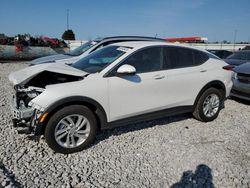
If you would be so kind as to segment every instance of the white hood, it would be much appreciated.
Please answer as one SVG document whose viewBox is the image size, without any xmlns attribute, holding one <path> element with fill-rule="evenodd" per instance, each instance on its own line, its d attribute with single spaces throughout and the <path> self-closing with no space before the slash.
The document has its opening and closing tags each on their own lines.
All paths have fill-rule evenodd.
<svg viewBox="0 0 250 188">
<path fill-rule="evenodd" d="M 49 64 L 41 64 L 33 66 L 28 67 L 15 72 L 12 72 L 9 76 L 9 80 L 15 85 L 25 84 L 26 83 L 40 73 L 46 71 L 64 74 L 69 75 L 77 76 L 82 77 L 89 73 L 87 73 L 78 69 L 74 68 L 69 65 L 61 63 L 51 63 Z"/>
</svg>

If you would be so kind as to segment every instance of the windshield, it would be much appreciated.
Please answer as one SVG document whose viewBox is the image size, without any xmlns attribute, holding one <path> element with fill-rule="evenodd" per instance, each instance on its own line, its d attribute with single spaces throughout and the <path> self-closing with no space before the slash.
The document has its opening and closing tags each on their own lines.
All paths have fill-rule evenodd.
<svg viewBox="0 0 250 188">
<path fill-rule="evenodd" d="M 98 42 L 93 41 L 90 41 L 86 42 L 86 43 L 82 45 L 67 53 L 65 54 L 73 56 L 78 56 L 80 55 L 89 49 L 97 43 Z"/>
<path fill-rule="evenodd" d="M 102 71 L 104 68 L 113 62 L 125 53 L 128 48 L 124 47 L 116 46 L 108 46 L 106 47 L 105 47 L 92 53 L 76 62 L 71 65 L 72 66 L 75 68 L 79 69 L 88 73 L 94 73 Z"/>
<path fill-rule="evenodd" d="M 241 52 L 237 52 L 228 57 L 227 59 L 231 59 L 246 60 L 250 60 L 250 52 L 246 52 L 242 51 Z"/>
</svg>

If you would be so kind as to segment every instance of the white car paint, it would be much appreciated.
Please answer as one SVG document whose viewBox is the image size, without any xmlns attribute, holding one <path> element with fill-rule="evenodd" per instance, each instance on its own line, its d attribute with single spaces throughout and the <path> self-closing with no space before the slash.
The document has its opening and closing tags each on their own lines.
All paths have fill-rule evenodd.
<svg viewBox="0 0 250 188">
<path fill-rule="evenodd" d="M 115 76 L 111 77 L 105 77 L 106 74 L 114 67 L 131 54 L 136 51 L 143 48 L 153 46 L 181 46 L 183 45 L 169 44 L 161 42 L 125 42 L 115 44 L 115 46 L 122 46 L 131 47 L 124 54 L 100 72 L 99 73 L 91 74 L 82 80 L 78 81 L 47 86 L 43 93 L 34 98 L 30 103 L 31 106 L 38 106 L 45 110 L 53 104 L 61 99 L 73 96 L 84 96 L 92 99 L 98 102 L 104 109 L 107 115 L 107 121 L 110 122 L 124 118 L 173 107 L 189 105 L 193 105 L 196 98 L 201 89 L 208 83 L 215 80 L 218 80 L 224 83 L 226 90 L 226 96 L 228 96 L 232 86 L 231 75 L 233 74 L 229 71 L 226 71 L 221 68 L 227 64 L 225 62 L 217 58 L 211 58 L 205 63 L 199 66 L 167 70 L 163 70 L 155 72 L 143 73 L 132 76 L 119 77 Z M 57 64 L 58 68 L 63 74 L 63 68 L 66 74 L 69 70 L 62 64 Z M 13 73 L 10 79 L 15 83 L 19 83 L 18 82 Z M 70 70 L 74 74 L 80 70 L 71 67 Z M 22 73 L 29 72 L 30 68 L 26 68 Z M 50 70 L 49 65 L 44 67 L 44 70 Z M 41 71 L 42 67 L 33 66 L 36 67 Z M 83 71 L 81 75 L 86 75 Z M 55 65 L 49 64 L 53 67 Z"/>
</svg>

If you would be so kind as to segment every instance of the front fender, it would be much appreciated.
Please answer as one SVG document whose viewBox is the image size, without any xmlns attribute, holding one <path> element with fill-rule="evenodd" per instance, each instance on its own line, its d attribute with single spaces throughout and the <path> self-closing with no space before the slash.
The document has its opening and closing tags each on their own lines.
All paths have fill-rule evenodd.
<svg viewBox="0 0 250 188">
<path fill-rule="evenodd" d="M 77 105 L 81 104 L 89 108 L 95 115 L 96 116 L 99 123 L 100 128 L 105 127 L 107 124 L 107 115 L 103 107 L 98 102 L 93 99 L 87 97 L 81 96 L 72 96 L 70 97 L 64 98 L 55 102 L 52 104 L 47 108 L 46 108 L 38 121 L 35 132 L 35 135 L 39 135 L 43 134 L 44 131 L 47 123 L 51 116 L 56 112 L 62 108 L 66 106 L 78 104 Z M 44 114 L 48 114 L 43 122 L 40 121 L 41 117 L 43 117 Z"/>
</svg>

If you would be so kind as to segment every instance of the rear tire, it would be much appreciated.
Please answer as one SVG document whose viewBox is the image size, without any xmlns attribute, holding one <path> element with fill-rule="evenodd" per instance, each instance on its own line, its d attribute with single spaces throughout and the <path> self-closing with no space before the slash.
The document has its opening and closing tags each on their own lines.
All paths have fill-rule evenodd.
<svg viewBox="0 0 250 188">
<path fill-rule="evenodd" d="M 96 119 L 94 115 L 91 110 L 84 106 L 78 105 L 70 105 L 72 106 L 67 106 L 56 112 L 49 120 L 47 125 L 45 129 L 45 139 L 49 147 L 56 152 L 66 154 L 80 151 L 84 149 L 94 142 L 97 129 L 97 124 Z"/>
<path fill-rule="evenodd" d="M 214 88 L 209 88 L 201 95 L 196 104 L 195 109 L 193 112 L 193 116 L 198 120 L 205 122 L 214 121 L 212 120 L 216 119 L 223 105 L 223 100 L 221 92 L 218 89 Z"/>
</svg>

